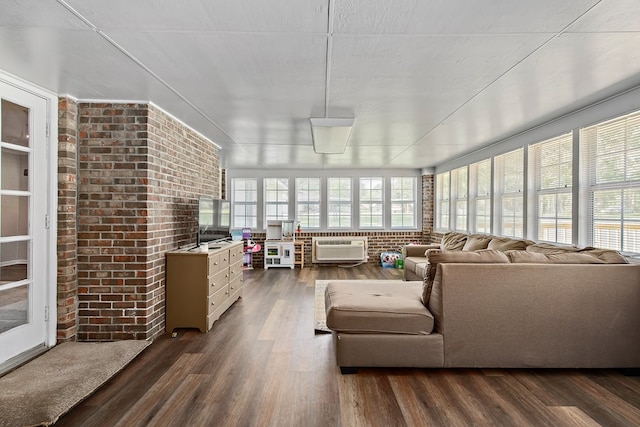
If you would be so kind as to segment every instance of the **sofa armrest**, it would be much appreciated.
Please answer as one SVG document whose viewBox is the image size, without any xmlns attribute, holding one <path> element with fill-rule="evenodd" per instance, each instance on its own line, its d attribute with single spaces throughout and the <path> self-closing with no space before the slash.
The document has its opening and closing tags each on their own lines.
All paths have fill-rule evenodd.
<svg viewBox="0 0 640 427">
<path fill-rule="evenodd" d="M 404 258 L 414 256 L 414 257 L 419 256 L 424 257 L 426 250 L 431 249 L 439 249 L 441 244 L 429 244 L 427 245 L 406 245 L 402 247 L 402 254 Z"/>
</svg>

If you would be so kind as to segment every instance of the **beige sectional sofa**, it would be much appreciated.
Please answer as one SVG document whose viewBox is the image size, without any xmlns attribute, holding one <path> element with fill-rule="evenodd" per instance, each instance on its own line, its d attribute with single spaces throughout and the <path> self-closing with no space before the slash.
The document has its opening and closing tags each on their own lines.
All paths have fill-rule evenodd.
<svg viewBox="0 0 640 427">
<path fill-rule="evenodd" d="M 327 325 L 333 332 L 337 364 L 344 370 L 356 367 L 420 367 L 547 368 L 640 368 L 640 264 L 630 264 L 615 251 L 558 247 L 554 245 L 528 243 L 524 249 L 485 249 L 462 251 L 466 241 L 457 250 L 430 249 L 425 258 L 426 279 L 418 281 L 337 281 L 329 283 L 325 294 Z"/>
<path fill-rule="evenodd" d="M 402 253 L 404 260 L 404 280 L 423 280 L 425 276 L 425 270 L 427 266 L 427 256 L 426 251 L 433 249 L 449 250 L 472 251 L 491 249 L 503 251 L 516 250 L 525 250 L 529 252 L 548 253 L 580 253 L 594 255 L 610 262 L 625 263 L 625 259 L 617 251 L 599 249 L 588 247 L 583 248 L 545 243 L 538 243 L 525 239 L 519 239 L 483 234 L 469 234 L 457 232 L 451 232 L 444 234 L 439 244 L 415 245 L 407 245 L 402 248 Z"/>
</svg>

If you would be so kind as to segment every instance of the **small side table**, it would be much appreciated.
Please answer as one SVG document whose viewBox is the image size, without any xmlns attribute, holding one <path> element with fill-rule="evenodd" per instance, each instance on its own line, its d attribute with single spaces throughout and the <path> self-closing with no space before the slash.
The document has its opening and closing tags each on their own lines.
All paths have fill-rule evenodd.
<svg viewBox="0 0 640 427">
<path fill-rule="evenodd" d="M 294 240 L 294 249 L 295 259 L 294 263 L 295 265 L 299 265 L 302 270 L 304 267 L 304 241 L 300 240 L 296 240 L 295 242 Z"/>
</svg>

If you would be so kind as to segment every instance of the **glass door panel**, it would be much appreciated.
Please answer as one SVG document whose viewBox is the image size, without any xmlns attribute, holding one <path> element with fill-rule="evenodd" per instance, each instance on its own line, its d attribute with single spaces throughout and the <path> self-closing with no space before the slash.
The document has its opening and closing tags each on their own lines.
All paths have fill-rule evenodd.
<svg viewBox="0 0 640 427">
<path fill-rule="evenodd" d="M 0 309 L 0 364 L 45 343 L 47 330 L 46 307 L 47 279 L 45 271 L 46 253 L 45 245 L 33 244 L 46 236 L 45 216 L 47 203 L 46 132 L 46 99 L 4 84 L 0 80 L 0 137 Z M 42 215 L 42 221 L 35 221 L 36 216 Z M 43 267 L 34 270 L 35 264 Z"/>
</svg>

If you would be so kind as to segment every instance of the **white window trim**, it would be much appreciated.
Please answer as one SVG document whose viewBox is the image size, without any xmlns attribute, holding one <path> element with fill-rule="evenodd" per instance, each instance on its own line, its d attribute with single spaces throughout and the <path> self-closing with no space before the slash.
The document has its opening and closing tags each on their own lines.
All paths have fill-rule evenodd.
<svg viewBox="0 0 640 427">
<path fill-rule="evenodd" d="M 388 197 L 386 197 L 385 205 L 389 206 L 389 216 L 388 214 L 389 222 L 388 227 L 393 230 L 414 230 L 417 226 L 417 212 L 418 207 L 417 202 L 418 199 L 417 194 L 417 189 L 419 184 L 417 178 L 413 177 L 395 176 L 389 178 L 389 188 Z M 403 206 L 410 203 L 413 204 L 413 213 L 410 225 L 396 226 L 393 225 L 393 221 L 394 217 L 392 211 L 393 204 L 400 204 Z M 400 199 L 393 199 L 393 189 L 392 184 L 394 179 L 410 179 L 413 187 L 412 192 L 412 200 Z"/>
<path fill-rule="evenodd" d="M 385 196 L 385 179 L 381 176 L 358 177 L 358 186 L 357 190 L 358 196 L 358 228 L 362 230 L 383 230 L 385 227 L 385 206 L 387 198 Z M 372 208 L 376 205 L 380 205 L 382 211 L 380 215 L 381 224 L 380 226 L 362 225 L 362 210 L 359 208 L 364 204 L 368 205 Z M 362 186 L 363 180 L 380 180 L 382 185 L 381 193 L 382 195 L 380 200 L 373 200 L 375 199 L 365 200 L 362 199 Z M 372 219 L 376 217 L 375 215 L 371 215 Z"/>
</svg>

